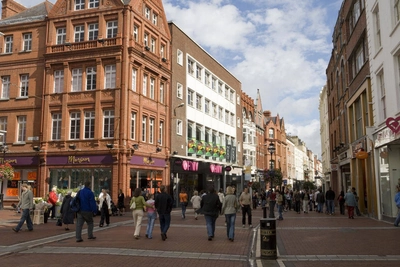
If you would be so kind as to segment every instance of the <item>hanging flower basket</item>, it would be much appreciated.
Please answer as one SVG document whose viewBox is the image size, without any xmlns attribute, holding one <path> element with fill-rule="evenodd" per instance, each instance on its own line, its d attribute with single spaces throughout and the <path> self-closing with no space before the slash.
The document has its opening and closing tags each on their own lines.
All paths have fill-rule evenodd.
<svg viewBox="0 0 400 267">
<path fill-rule="evenodd" d="M 14 170 L 12 166 L 8 163 L 6 163 L 1 165 L 0 166 L 0 179 L 3 179 L 12 180 L 14 176 Z"/>
</svg>

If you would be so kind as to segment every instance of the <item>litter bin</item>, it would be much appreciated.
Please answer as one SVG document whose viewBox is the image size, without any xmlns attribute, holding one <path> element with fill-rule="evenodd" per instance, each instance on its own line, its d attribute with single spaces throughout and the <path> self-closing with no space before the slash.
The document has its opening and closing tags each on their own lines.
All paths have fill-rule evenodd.
<svg viewBox="0 0 400 267">
<path fill-rule="evenodd" d="M 273 260 L 277 259 L 276 238 L 276 219 L 274 218 L 264 218 L 260 220 L 260 230 L 261 252 L 261 258 L 264 259 Z"/>
<path fill-rule="evenodd" d="M 0 194 L 0 210 L 3 210 L 4 206 L 3 205 L 3 200 L 4 194 Z"/>
</svg>

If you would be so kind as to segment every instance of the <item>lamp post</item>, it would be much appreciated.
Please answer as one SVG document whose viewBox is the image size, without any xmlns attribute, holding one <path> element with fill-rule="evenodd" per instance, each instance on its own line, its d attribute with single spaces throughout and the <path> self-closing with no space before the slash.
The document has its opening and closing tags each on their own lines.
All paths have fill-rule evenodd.
<svg viewBox="0 0 400 267">
<path fill-rule="evenodd" d="M 276 149 L 274 143 L 271 142 L 268 147 L 268 150 L 271 155 L 270 162 L 270 168 L 271 174 L 272 176 L 273 164 L 272 157 L 275 152 Z M 270 213 L 269 217 L 271 218 L 275 218 L 274 213 L 275 199 L 270 198 Z M 271 193 L 271 194 L 275 194 L 274 190 L 273 189 L 273 178 L 275 177 L 270 176 L 271 180 L 270 184 L 272 192 Z"/>
</svg>

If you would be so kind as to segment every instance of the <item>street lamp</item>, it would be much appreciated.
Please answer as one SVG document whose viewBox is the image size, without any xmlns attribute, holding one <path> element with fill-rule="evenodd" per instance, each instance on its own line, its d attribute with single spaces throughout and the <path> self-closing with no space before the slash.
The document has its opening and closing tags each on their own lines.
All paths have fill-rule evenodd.
<svg viewBox="0 0 400 267">
<path fill-rule="evenodd" d="M 271 142 L 268 147 L 268 150 L 271 155 L 270 161 L 270 165 L 271 177 L 270 175 L 271 180 L 270 184 L 272 192 L 271 193 L 271 194 L 275 194 L 274 190 L 273 189 L 273 181 L 274 177 L 272 176 L 273 164 L 273 159 L 272 161 L 273 153 L 274 155 L 276 149 L 274 143 Z M 274 213 L 275 200 L 272 200 L 272 198 L 270 198 L 270 213 L 269 217 L 271 218 L 275 218 Z"/>
</svg>

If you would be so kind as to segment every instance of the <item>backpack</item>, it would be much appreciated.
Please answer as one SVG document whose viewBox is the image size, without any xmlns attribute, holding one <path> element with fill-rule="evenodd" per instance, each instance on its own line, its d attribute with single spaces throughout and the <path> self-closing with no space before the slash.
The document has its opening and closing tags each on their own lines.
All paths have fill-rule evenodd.
<svg viewBox="0 0 400 267">
<path fill-rule="evenodd" d="M 72 199 L 70 202 L 70 209 L 75 212 L 79 212 L 80 210 L 80 206 L 79 191 L 78 191 L 77 195 L 73 198 Z"/>
</svg>

